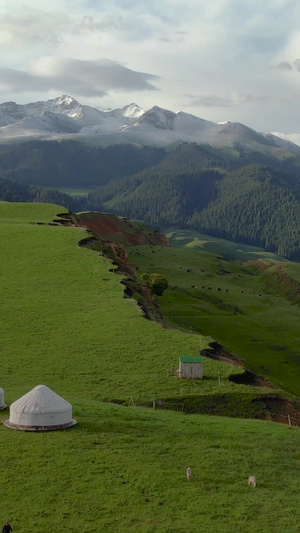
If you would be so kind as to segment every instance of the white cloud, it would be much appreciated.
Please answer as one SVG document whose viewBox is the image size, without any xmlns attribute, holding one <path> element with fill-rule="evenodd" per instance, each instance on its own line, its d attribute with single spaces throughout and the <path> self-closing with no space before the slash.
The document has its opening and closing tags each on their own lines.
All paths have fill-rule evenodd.
<svg viewBox="0 0 300 533">
<path fill-rule="evenodd" d="M 263 103 L 293 101 L 300 99 L 300 91 L 297 93 L 288 93 L 265 95 L 267 94 L 257 94 L 237 93 L 233 93 L 229 95 L 222 96 L 214 94 L 203 95 L 198 97 L 193 96 L 193 99 L 189 105 L 192 106 L 215 107 L 225 107 L 238 106 L 244 104 L 249 104 L 258 102 Z"/>
<path fill-rule="evenodd" d="M 20 46 L 28 48 L 37 44 L 51 45 L 54 43 L 59 44 L 63 42 L 63 34 L 74 31 L 80 26 L 72 22 L 67 13 L 51 13 L 35 9 L 28 9 L 30 10 L 18 12 L 0 13 L 0 27 L 1 25 L 0 42 L 0 46 Z"/>
<path fill-rule="evenodd" d="M 300 31 L 298 27 L 300 16 L 300 2 L 292 0 L 212 0 L 120 0 L 9 0 L 0 0 L 0 23 L 1 93 L 4 99 L 30 100 L 60 93 L 68 93 L 76 98 L 85 97 L 91 105 L 97 105 L 99 96 L 106 107 L 115 107 L 128 104 L 126 93 L 132 91 L 132 96 L 142 107 L 149 108 L 156 104 L 174 110 L 183 109 L 188 103 L 189 111 L 202 114 L 205 119 L 219 121 L 220 109 L 226 109 L 229 116 L 225 119 L 240 121 L 262 130 L 280 129 L 279 120 L 296 132 L 297 117 L 292 107 L 296 99 L 300 82 L 297 59 L 300 55 Z M 195 95 L 191 104 L 187 102 L 186 93 Z M 107 62 L 99 61 L 99 57 L 109 58 Z M 160 91 L 152 92 L 159 87 Z"/>
<path fill-rule="evenodd" d="M 275 135 L 283 139 L 294 143 L 300 146 L 300 133 L 296 133 L 286 134 L 279 132 L 272 132 L 274 136 Z"/>
<path fill-rule="evenodd" d="M 153 91 L 158 89 L 150 82 L 159 78 L 151 74 L 136 72 L 114 62 L 107 60 L 90 61 L 65 58 L 43 58 L 33 64 L 29 72 L 5 68 L 0 69 L 0 91 L 27 92 L 39 90 L 46 91 L 53 88 L 59 92 L 68 92 L 86 97 L 96 96 L 100 97 L 106 95 L 108 90 L 121 91 L 142 91 L 149 90 Z"/>
</svg>

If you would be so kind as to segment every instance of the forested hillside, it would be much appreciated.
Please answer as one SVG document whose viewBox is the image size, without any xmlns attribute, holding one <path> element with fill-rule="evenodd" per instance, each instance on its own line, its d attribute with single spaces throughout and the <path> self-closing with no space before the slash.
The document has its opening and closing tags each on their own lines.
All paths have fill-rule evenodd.
<svg viewBox="0 0 300 533">
<path fill-rule="evenodd" d="M 134 145 L 116 145 L 105 148 L 87 146 L 76 141 L 36 141 L 20 144 L 0 146 L 0 175 L 18 183 L 3 181 L 0 190 L 0 199 L 8 201 L 42 201 L 58 203 L 72 210 L 88 210 L 105 211 L 142 220 L 153 225 L 164 226 L 174 225 L 193 228 L 205 233 L 235 241 L 260 246 L 294 260 L 300 260 L 299 222 L 300 218 L 300 158 L 288 153 L 277 158 L 240 147 L 216 149 L 210 146 L 184 143 L 169 151 L 152 147 L 138 147 Z M 76 202 L 67 195 L 59 197 L 57 191 L 46 191 L 40 187 L 70 189 L 71 195 L 74 190 L 91 190 L 87 196 L 76 197 Z"/>
<path fill-rule="evenodd" d="M 191 214 L 198 210 L 204 209 L 217 195 L 216 181 L 222 178 L 221 174 L 214 170 L 204 170 L 194 174 L 184 174 L 174 175 L 169 172 L 162 177 L 155 172 L 151 172 L 114 183 L 109 184 L 88 195 L 89 201 L 99 208 L 136 219 L 142 219 L 151 224 L 158 225 L 182 224 L 186 225 Z"/>
<path fill-rule="evenodd" d="M 30 142 L 10 145 L 0 145 L 0 175 L 31 185 L 37 185 L 49 187 L 70 187 L 74 188 L 91 187 L 97 187 L 111 180 L 118 179 L 131 175 L 158 163 L 166 154 L 165 150 L 148 147 L 137 147 L 133 145 L 116 145 L 105 148 L 91 147 L 77 141 L 34 141 Z"/>
<path fill-rule="evenodd" d="M 61 205 L 73 211 L 77 211 L 81 209 L 83 199 L 81 199 L 81 203 L 71 196 L 67 194 L 58 191 L 35 186 L 33 187 L 24 184 L 20 184 L 6 178 L 0 177 L 0 200 L 8 202 L 32 202 L 49 203 Z"/>
<path fill-rule="evenodd" d="M 218 149 L 205 145 L 183 143 L 170 151 L 160 148 L 145 146 L 141 147 L 130 144 L 126 145 L 115 145 L 105 148 L 89 146 L 77 141 L 66 140 L 64 141 L 33 141 L 16 144 L 0 145 L 0 175 L 7 177 L 21 183 L 50 187 L 91 188 L 97 188 L 113 180 L 120 180 L 134 175 L 148 169 L 163 179 L 167 175 L 194 174 L 204 169 L 218 168 L 225 172 L 232 171 L 244 166 L 255 163 L 268 166 L 295 175 L 299 174 L 300 159 L 293 155 L 283 160 L 279 160 L 258 152 L 249 152 L 238 146 L 235 150 Z"/>
<path fill-rule="evenodd" d="M 300 182 L 290 176 L 266 167 L 251 165 L 229 174 L 216 184 L 218 192 L 216 200 L 212 202 L 202 211 L 195 212 L 187 223 L 203 232 L 207 232 L 212 235 L 239 242 L 260 246 L 269 251 L 275 252 L 292 260 L 300 260 L 299 235 L 300 207 Z"/>
<path fill-rule="evenodd" d="M 176 224 L 185 227 L 191 227 L 205 233 L 235 241 L 259 246 L 294 260 L 300 260 L 299 226 L 300 214 L 300 182 L 291 176 L 262 165 L 249 165 L 236 171 L 226 174 L 213 170 L 203 170 L 197 173 L 175 175 L 168 171 L 164 177 L 152 171 L 145 171 L 139 175 L 116 183 L 108 184 L 89 196 L 89 200 L 103 209 L 134 218 L 141 218 L 150 224 L 167 226 Z"/>
</svg>

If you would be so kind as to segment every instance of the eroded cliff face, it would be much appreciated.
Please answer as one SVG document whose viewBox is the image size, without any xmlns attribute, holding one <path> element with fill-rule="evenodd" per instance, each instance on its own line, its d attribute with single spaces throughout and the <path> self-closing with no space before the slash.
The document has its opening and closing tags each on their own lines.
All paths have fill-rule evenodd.
<svg viewBox="0 0 300 533">
<path fill-rule="evenodd" d="M 129 246 L 154 245 L 163 246 L 169 246 L 169 242 L 166 236 L 157 231 L 149 231 L 140 227 L 132 221 L 128 219 L 118 217 L 114 215 L 94 212 L 89 212 L 85 213 L 63 213 L 58 215 L 59 220 L 54 221 L 66 225 L 81 227 L 85 228 L 89 235 L 78 243 L 81 246 L 86 246 L 100 252 L 104 256 L 110 259 L 112 263 L 111 271 L 125 276 L 121 282 L 124 286 L 124 298 L 134 298 L 146 319 L 151 320 L 159 321 L 163 327 L 169 327 L 164 321 L 159 305 L 150 290 L 148 286 L 140 284 L 137 279 L 137 268 L 130 262 L 126 248 Z"/>
<path fill-rule="evenodd" d="M 166 236 L 155 230 L 149 231 L 130 220 L 126 218 L 119 217 L 111 214 L 91 212 L 84 212 L 82 213 L 63 213 L 58 215 L 62 224 L 69 224 L 83 227 L 97 235 L 104 242 L 117 242 L 124 245 L 150 245 L 169 246 L 169 242 Z"/>
</svg>

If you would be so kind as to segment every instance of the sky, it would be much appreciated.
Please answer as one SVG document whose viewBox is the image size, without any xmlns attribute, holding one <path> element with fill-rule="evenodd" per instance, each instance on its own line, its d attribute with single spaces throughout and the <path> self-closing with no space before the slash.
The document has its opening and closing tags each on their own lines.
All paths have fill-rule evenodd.
<svg viewBox="0 0 300 533">
<path fill-rule="evenodd" d="M 13 101 L 22 104 L 39 100 L 47 100 L 67 93 L 81 103 L 102 109 L 123 107 L 133 101 L 146 110 L 156 105 L 174 111 L 183 111 L 211 121 L 238 121 L 262 132 L 279 132 L 300 137 L 300 123 L 297 111 L 300 104 L 300 0 L 11 0 L 0 0 L 0 102 Z"/>
</svg>

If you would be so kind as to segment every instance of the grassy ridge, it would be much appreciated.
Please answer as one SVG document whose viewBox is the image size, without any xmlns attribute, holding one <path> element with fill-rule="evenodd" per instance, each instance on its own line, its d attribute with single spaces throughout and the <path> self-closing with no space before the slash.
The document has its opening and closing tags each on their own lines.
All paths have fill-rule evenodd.
<svg viewBox="0 0 300 533">
<path fill-rule="evenodd" d="M 110 262 L 93 251 L 78 247 L 77 242 L 86 235 L 83 230 L 76 228 L 29 224 L 27 222 L 51 220 L 62 209 L 54 206 L 31 206 L 24 204 L 0 204 L 0 231 L 3 255 L 6 259 L 1 272 L 3 287 L 1 300 L 4 330 L 2 337 L 2 351 L 3 355 L 2 378 L 10 401 L 15 400 L 14 394 L 26 391 L 38 383 L 52 383 L 55 389 L 68 391 L 73 402 L 79 394 L 89 398 L 92 385 L 95 398 L 103 400 L 129 400 L 131 396 L 142 399 L 178 395 L 180 388 L 177 379 L 167 378 L 167 368 L 177 368 L 179 355 L 197 355 L 200 349 L 200 337 L 173 330 L 164 330 L 159 324 L 143 320 L 135 301 L 123 298 L 123 287 L 119 282 L 121 278 L 110 272 Z M 183 384 L 185 394 L 210 392 L 218 382 L 218 370 L 225 379 L 231 372 L 239 372 L 238 368 L 207 360 L 205 367 L 206 376 L 212 378 L 199 384 L 188 382 Z M 225 380 L 219 392 L 237 387 Z M 10 209 L 11 218 L 5 224 L 4 217 Z M 204 348 L 209 339 L 203 338 L 201 344 Z"/>
<path fill-rule="evenodd" d="M 195 233 L 180 231 L 177 238 L 171 233 L 179 246 L 154 250 L 150 248 L 139 249 L 138 254 L 132 250 L 131 257 L 132 261 L 139 265 L 140 272 L 154 270 L 165 275 L 169 281 L 169 288 L 159 300 L 163 314 L 171 324 L 206 335 L 210 335 L 245 360 L 248 369 L 260 375 L 267 377 L 278 387 L 299 395 L 300 366 L 300 349 L 298 331 L 300 313 L 299 306 L 295 305 L 278 286 L 267 284 L 269 274 L 256 268 L 243 266 L 241 260 L 257 259 L 260 251 L 256 248 L 236 245 L 217 239 L 212 239 L 199 235 L 197 240 Z M 282 267 L 288 272 L 300 271 L 297 264 L 285 262 Z M 261 256 L 278 264 L 276 256 L 262 252 Z"/>
<path fill-rule="evenodd" d="M 92 533 L 106 532 L 213 533 L 231 533 L 233 529 L 242 533 L 297 532 L 299 480 L 297 468 L 299 430 L 265 422 L 190 415 L 103 404 L 101 400 L 147 399 L 178 396 L 180 386 L 186 395 L 234 392 L 242 395 L 245 387 L 228 382 L 225 378 L 239 368 L 205 360 L 205 379 L 199 383 L 191 382 L 179 383 L 175 378 L 166 376 L 166 369 L 178 364 L 178 354 L 197 355 L 200 344 L 199 336 L 166 329 L 142 318 L 134 301 L 123 298 L 123 288 L 117 276 L 109 271 L 110 262 L 92 251 L 76 245 L 85 234 L 80 228 L 39 225 L 34 223 L 51 221 L 62 208 L 56 205 L 0 204 L 0 230 L 3 261 L 1 272 L 1 305 L 3 328 L 1 338 L 1 385 L 5 390 L 5 400 L 8 405 L 39 383 L 46 384 L 73 404 L 73 415 L 80 424 L 69 431 L 37 434 L 15 432 L 0 425 L 0 443 L 3 486 L 1 504 L 3 518 L 11 521 L 14 531 L 33 529 L 38 533 L 66 531 Z M 252 491 L 247 485 L 248 475 L 257 475 L 259 487 Z M 192 466 L 194 475 L 191 484 L 184 479 L 187 466 Z M 8 411 L 0 411 L 0 422 L 8 418 Z M 218 371 L 223 382 L 218 386 Z M 202 348 L 208 339 L 202 338 Z"/>
</svg>

